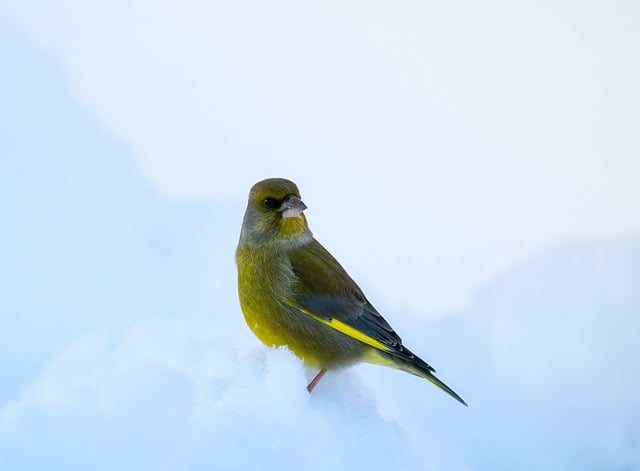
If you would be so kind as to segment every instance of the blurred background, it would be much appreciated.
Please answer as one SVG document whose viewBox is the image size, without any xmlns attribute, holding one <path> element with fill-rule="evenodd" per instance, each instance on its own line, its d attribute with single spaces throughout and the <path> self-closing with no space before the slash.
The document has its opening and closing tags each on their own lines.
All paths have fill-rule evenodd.
<svg viewBox="0 0 640 471">
<path fill-rule="evenodd" d="M 293 469 L 390 464 L 415 469 L 640 469 L 640 72 L 640 6 L 635 2 L 326 2 L 4 1 L 0 5 L 0 463 L 2 469 Z M 412 350 L 421 355 L 471 406 L 467 409 L 409 374 L 364 365 L 328 376 L 310 398 L 301 392 L 309 375 L 287 351 L 266 351 L 246 328 L 237 302 L 233 256 L 248 191 L 255 181 L 274 176 L 293 179 L 301 189 L 312 231 L 347 269 Z"/>
</svg>

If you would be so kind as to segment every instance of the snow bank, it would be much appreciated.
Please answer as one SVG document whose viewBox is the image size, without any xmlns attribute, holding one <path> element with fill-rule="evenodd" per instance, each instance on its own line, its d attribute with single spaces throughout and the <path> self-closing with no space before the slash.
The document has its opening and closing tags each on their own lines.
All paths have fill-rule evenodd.
<svg viewBox="0 0 640 471">
<path fill-rule="evenodd" d="M 238 348 L 234 341 L 237 333 L 219 330 L 211 326 L 172 321 L 147 321 L 133 328 L 121 339 L 111 339 L 103 332 L 81 338 L 50 362 L 42 373 L 20 397 L 0 409 L 0 453 L 4 469 L 226 469 L 364 469 L 377 467 L 399 469 L 457 469 L 462 467 L 441 446 L 407 434 L 400 424 L 383 419 L 378 413 L 371 392 L 352 371 L 330 373 L 310 396 L 305 388 L 311 372 L 306 372 L 298 359 L 285 349 Z"/>
</svg>

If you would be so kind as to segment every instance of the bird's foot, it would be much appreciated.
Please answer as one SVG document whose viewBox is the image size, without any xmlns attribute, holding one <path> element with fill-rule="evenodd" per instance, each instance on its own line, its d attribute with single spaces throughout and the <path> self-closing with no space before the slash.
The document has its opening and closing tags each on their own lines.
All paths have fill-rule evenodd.
<svg viewBox="0 0 640 471">
<path fill-rule="evenodd" d="M 311 393 L 317 384 L 322 378 L 325 374 L 327 370 L 325 369 L 321 369 L 318 373 L 312 380 L 307 387 L 307 392 Z"/>
</svg>

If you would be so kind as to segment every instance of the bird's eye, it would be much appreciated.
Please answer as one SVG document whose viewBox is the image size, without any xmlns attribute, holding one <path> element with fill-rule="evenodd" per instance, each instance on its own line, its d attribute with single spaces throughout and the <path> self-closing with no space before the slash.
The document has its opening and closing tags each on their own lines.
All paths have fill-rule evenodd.
<svg viewBox="0 0 640 471">
<path fill-rule="evenodd" d="M 278 207 L 278 202 L 275 198 L 271 197 L 268 197 L 264 199 L 263 202 L 264 207 L 269 208 L 275 208 L 277 205 Z"/>
</svg>

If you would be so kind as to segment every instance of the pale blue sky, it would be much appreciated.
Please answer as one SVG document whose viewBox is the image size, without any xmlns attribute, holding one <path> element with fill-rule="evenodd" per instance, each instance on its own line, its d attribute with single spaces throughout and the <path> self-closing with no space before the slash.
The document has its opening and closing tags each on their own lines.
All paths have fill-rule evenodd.
<svg viewBox="0 0 640 471">
<path fill-rule="evenodd" d="M 393 306 L 402 303 L 433 315 L 464 303 L 474 287 L 551 244 L 566 237 L 637 234 L 640 230 L 640 200 L 636 176 L 640 173 L 640 138 L 633 123 L 640 121 L 640 69 L 636 21 L 640 16 L 636 2 L 517 2 L 376 3 L 366 2 L 279 3 L 259 2 L 93 2 L 4 2 L 0 12 L 7 26 L 48 55 L 65 76 L 72 94 L 127 148 L 131 162 L 154 190 L 176 201 L 239 203 L 252 183 L 267 176 L 282 176 L 297 180 L 310 204 L 309 216 L 316 233 L 352 268 L 369 277 L 369 248 L 360 242 L 363 234 L 378 234 L 371 243 L 396 246 L 393 252 L 379 251 L 376 265 L 380 271 L 405 272 L 410 261 L 423 268 L 419 281 L 407 273 L 388 291 L 377 276 L 369 280 Z M 335 192 L 354 198 L 354 206 L 330 204 Z M 425 282 L 434 289 L 426 304 L 420 293 Z"/>
</svg>

